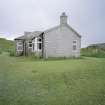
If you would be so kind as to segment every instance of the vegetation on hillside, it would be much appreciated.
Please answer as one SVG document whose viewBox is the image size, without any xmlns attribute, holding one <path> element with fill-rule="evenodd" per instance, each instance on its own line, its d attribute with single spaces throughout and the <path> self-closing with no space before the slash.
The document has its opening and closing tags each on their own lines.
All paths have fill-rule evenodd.
<svg viewBox="0 0 105 105">
<path fill-rule="evenodd" d="M 6 52 L 10 50 L 14 49 L 14 42 L 13 41 L 2 38 L 0 38 L 0 51 L 5 51 L 3 52 L 7 51 Z"/>
<path fill-rule="evenodd" d="M 14 52 L 15 47 L 14 46 L 14 42 L 13 41 L 2 38 L 0 38 L 0 53 L 5 52 L 10 52 L 10 53 Z"/>
<path fill-rule="evenodd" d="M 86 48 L 82 48 L 81 50 L 81 54 L 82 56 L 93 57 L 102 57 L 103 58 L 104 57 L 105 59 L 105 48 L 103 46 L 102 48 L 100 44 L 100 46 L 98 45 L 91 45 L 93 46 L 89 46 Z"/>
</svg>

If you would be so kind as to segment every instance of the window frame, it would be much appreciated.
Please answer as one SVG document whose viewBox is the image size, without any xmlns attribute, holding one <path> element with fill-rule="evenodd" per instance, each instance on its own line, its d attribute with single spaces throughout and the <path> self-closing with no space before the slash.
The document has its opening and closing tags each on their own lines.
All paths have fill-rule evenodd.
<svg viewBox="0 0 105 105">
<path fill-rule="evenodd" d="M 73 40 L 72 43 L 72 51 L 75 52 L 77 51 L 77 40 Z M 74 48 L 75 45 L 75 50 Z"/>
<path fill-rule="evenodd" d="M 16 45 L 17 46 L 16 50 L 19 51 L 23 51 L 23 42 L 17 42 Z M 18 48 L 21 47 L 21 49 Z"/>
<path fill-rule="evenodd" d="M 40 36 L 36 37 L 35 38 L 32 42 L 33 46 L 34 44 L 34 50 L 32 46 L 32 48 L 33 52 L 37 52 L 40 51 L 38 52 L 42 51 L 42 37 L 38 37 Z M 38 47 L 41 46 L 41 49 Z M 41 45 L 40 46 L 40 44 L 41 44 Z"/>
<path fill-rule="evenodd" d="M 32 48 L 32 42 L 28 42 L 28 48 Z M 30 45 L 31 45 L 31 46 L 30 47 Z"/>
<path fill-rule="evenodd" d="M 43 38 L 39 37 L 37 39 L 37 51 L 42 51 L 42 39 Z M 41 44 L 41 50 L 39 47 Z"/>
</svg>

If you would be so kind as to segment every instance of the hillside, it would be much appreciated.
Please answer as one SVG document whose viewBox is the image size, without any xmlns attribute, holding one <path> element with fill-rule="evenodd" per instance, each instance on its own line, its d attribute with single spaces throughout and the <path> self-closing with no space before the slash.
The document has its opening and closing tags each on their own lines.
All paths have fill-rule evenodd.
<svg viewBox="0 0 105 105">
<path fill-rule="evenodd" d="M 5 52 L 6 50 L 6 52 L 14 49 L 14 42 L 13 41 L 2 38 L 0 38 L 0 52 Z"/>
<path fill-rule="evenodd" d="M 93 46 L 99 48 L 105 49 L 105 43 L 98 43 L 96 44 L 89 45 L 91 46 L 89 47 Z"/>
<path fill-rule="evenodd" d="M 85 48 L 82 48 L 81 50 L 81 54 L 82 56 L 93 57 L 104 57 L 105 59 L 105 43 L 100 43 L 98 44 L 93 44 Z"/>
</svg>

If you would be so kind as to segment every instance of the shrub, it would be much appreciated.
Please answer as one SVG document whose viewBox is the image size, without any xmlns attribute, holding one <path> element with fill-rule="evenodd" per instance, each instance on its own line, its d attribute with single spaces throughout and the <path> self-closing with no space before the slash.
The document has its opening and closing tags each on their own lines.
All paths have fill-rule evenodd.
<svg viewBox="0 0 105 105">
<path fill-rule="evenodd" d="M 85 48 L 81 50 L 81 54 L 82 56 L 91 57 L 104 58 L 105 58 L 105 49 L 100 48 L 90 47 L 91 48 L 87 47 L 89 48 Z"/>
</svg>

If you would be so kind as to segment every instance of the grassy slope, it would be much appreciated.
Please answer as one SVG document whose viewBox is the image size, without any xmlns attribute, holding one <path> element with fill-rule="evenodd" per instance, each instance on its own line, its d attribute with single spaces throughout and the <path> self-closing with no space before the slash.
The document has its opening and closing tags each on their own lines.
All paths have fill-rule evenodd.
<svg viewBox="0 0 105 105">
<path fill-rule="evenodd" d="M 99 58 L 87 58 L 75 60 L 76 59 L 68 60 L 48 61 L 32 61 L 28 59 L 24 58 L 17 58 L 9 57 L 4 55 L 0 55 L 0 105 L 105 105 L 105 59 Z"/>
<path fill-rule="evenodd" d="M 92 57 L 96 57 L 103 58 L 104 57 L 105 59 L 105 48 L 101 48 L 97 46 L 90 46 L 86 48 L 82 48 L 81 51 L 81 55 L 83 56 Z"/>
<path fill-rule="evenodd" d="M 0 52 L 2 52 L 12 50 L 14 49 L 14 42 L 12 41 L 1 38 L 0 39 Z"/>
</svg>

